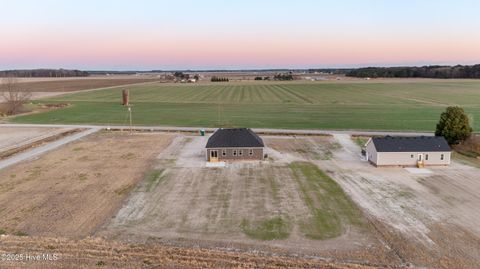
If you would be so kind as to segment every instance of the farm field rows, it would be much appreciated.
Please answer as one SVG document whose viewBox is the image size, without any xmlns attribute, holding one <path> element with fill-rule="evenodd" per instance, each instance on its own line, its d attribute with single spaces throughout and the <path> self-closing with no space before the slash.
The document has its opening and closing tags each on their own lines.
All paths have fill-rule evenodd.
<svg viewBox="0 0 480 269">
<path fill-rule="evenodd" d="M 130 86 L 130 90 L 134 125 L 159 125 L 216 127 L 227 126 L 236 127 L 302 129 L 341 129 L 433 131 L 442 111 L 449 105 L 458 105 L 464 107 L 471 119 L 476 130 L 480 130 L 480 122 L 475 120 L 480 117 L 480 81 L 416 80 L 411 82 L 331 83 L 278 83 L 268 82 L 264 84 L 168 85 L 155 84 Z M 127 123 L 127 109 L 121 106 L 121 91 L 125 86 L 111 89 L 76 93 L 47 99 L 43 102 L 67 102 L 73 105 L 64 109 L 16 117 L 10 121 L 19 123 L 83 123 L 120 125 Z"/>
</svg>

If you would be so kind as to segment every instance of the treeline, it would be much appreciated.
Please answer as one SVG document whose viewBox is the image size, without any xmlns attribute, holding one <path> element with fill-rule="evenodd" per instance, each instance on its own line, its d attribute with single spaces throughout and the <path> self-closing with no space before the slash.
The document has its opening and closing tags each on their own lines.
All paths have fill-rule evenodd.
<svg viewBox="0 0 480 269">
<path fill-rule="evenodd" d="M 375 67 L 361 68 L 352 70 L 345 75 L 347 76 L 353 77 L 372 78 L 442 78 L 446 79 L 461 78 L 480 78 L 480 65 L 466 66 L 459 65 L 455 66 L 434 66 L 412 67 L 393 67 L 387 68 Z"/>
<path fill-rule="evenodd" d="M 212 77 L 211 78 L 211 82 L 229 82 L 229 78 L 222 77 L 218 77 L 214 76 Z"/>
<path fill-rule="evenodd" d="M 10 70 L 0 71 L 0 77 L 84 77 L 89 76 L 89 72 L 77 70 L 55 69 L 33 69 L 31 70 Z"/>
</svg>

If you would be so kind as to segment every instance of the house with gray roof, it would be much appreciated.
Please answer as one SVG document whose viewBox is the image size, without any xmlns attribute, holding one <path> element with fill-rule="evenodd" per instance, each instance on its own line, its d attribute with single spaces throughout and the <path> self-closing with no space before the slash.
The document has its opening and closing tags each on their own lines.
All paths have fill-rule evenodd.
<svg viewBox="0 0 480 269">
<path fill-rule="evenodd" d="M 211 162 L 245 160 L 264 160 L 264 144 L 262 139 L 255 133 L 251 129 L 245 128 L 225 129 L 221 128 L 216 131 L 208 140 L 206 147 L 206 153 L 207 161 Z"/>
<path fill-rule="evenodd" d="M 428 166 L 446 166 L 451 164 L 451 154 L 452 150 L 446 140 L 442 137 L 429 137 L 425 136 L 415 137 L 395 137 L 387 136 L 385 137 L 376 137 L 372 138 L 367 142 L 365 152 L 367 160 L 376 166 L 400 166 L 404 167 L 413 166 L 421 167 Z"/>
</svg>

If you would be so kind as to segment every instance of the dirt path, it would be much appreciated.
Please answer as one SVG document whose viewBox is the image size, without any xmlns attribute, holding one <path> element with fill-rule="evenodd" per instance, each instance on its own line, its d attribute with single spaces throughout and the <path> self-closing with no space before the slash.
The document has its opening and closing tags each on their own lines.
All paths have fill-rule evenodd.
<svg viewBox="0 0 480 269">
<path fill-rule="evenodd" d="M 35 158 L 45 153 L 82 138 L 97 132 L 101 129 L 97 128 L 92 128 L 79 133 L 74 134 L 38 147 L 32 149 L 15 155 L 9 158 L 0 161 L 0 170 L 5 168 L 19 163 L 30 159 Z"/>
</svg>

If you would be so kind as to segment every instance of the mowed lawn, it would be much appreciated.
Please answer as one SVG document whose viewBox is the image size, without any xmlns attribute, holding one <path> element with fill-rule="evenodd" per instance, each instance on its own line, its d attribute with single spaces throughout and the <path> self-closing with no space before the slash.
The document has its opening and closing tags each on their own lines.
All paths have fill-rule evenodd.
<svg viewBox="0 0 480 269">
<path fill-rule="evenodd" d="M 452 80 L 424 81 L 419 80 L 412 82 L 400 82 L 312 83 L 276 83 L 268 82 L 262 83 L 198 85 L 147 85 L 129 86 L 133 113 L 133 123 L 137 125 L 157 125 L 219 127 L 283 128 L 290 129 L 341 129 L 433 131 L 442 111 L 449 105 L 458 105 L 464 107 L 474 124 L 475 130 L 480 130 L 480 106 L 480 81 L 468 80 Z M 11 118 L 12 123 L 63 123 L 120 125 L 128 123 L 126 107 L 121 106 L 121 91 L 124 87 L 70 94 L 41 101 L 54 103 L 69 102 L 73 106 L 63 109 Z"/>
</svg>

